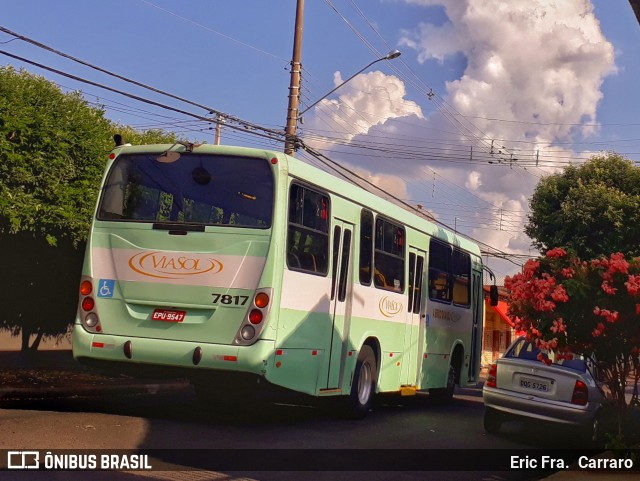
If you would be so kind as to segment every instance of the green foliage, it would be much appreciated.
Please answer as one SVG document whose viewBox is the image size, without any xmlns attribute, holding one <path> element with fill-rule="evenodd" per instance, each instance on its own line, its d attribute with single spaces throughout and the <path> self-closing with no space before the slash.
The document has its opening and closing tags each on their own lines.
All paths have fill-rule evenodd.
<svg viewBox="0 0 640 481">
<path fill-rule="evenodd" d="M 640 255 L 640 225 L 637 221 L 640 216 L 640 168 L 615 153 L 604 155 L 595 157 L 581 166 L 569 166 L 561 173 L 548 176 L 540 181 L 530 200 L 531 213 L 525 231 L 538 249 L 545 251 L 553 247 L 563 247 L 571 249 L 582 259 L 592 259 L 613 252 L 621 252 L 627 255 Z"/>
<path fill-rule="evenodd" d="M 101 110 L 89 107 L 79 93 L 64 94 L 55 85 L 43 78 L 9 67 L 0 69 L 0 233 L 12 233 L 30 231 L 54 244 L 59 236 L 67 236 L 78 242 L 87 231 L 90 217 L 91 201 L 84 196 L 95 184 L 92 180 L 100 176 L 101 168 L 93 159 L 103 158 L 108 149 L 105 133 L 109 131 L 109 124 Z"/>
<path fill-rule="evenodd" d="M 76 245 L 86 238 L 88 231 L 104 166 L 109 152 L 113 147 L 113 133 L 121 133 L 127 141 L 138 143 L 156 142 L 173 143 L 176 135 L 157 130 L 138 132 L 131 128 L 117 125 L 105 118 L 103 110 L 89 105 L 79 92 L 64 93 L 54 84 L 43 77 L 34 75 L 23 70 L 17 71 L 11 67 L 0 67 L 0 234 L 13 234 L 25 231 L 32 232 L 36 237 L 46 239 L 50 245 L 55 245 L 60 238 L 68 238 Z"/>
<path fill-rule="evenodd" d="M 104 168 L 110 151 L 114 146 L 113 135 L 119 132 L 128 143 L 175 143 L 176 135 L 158 130 L 142 132 L 110 122 L 102 109 L 90 106 L 79 92 L 64 93 L 56 85 L 42 77 L 10 67 L 0 67 L 0 246 L 7 256 L 0 279 L 0 292 L 13 297 L 5 304 L 0 315 L 0 328 L 22 337 L 22 349 L 36 348 L 42 338 L 58 337 L 64 334 L 73 320 L 77 302 L 77 287 L 84 253 L 82 247 L 88 233 Z M 32 336 L 37 337 L 30 347 L 28 342 Z"/>
</svg>

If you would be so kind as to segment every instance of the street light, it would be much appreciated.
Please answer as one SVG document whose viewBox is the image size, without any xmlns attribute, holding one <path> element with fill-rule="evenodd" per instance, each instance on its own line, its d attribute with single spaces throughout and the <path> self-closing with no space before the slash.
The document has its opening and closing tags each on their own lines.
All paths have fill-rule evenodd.
<svg viewBox="0 0 640 481">
<path fill-rule="evenodd" d="M 396 58 L 400 56 L 401 52 L 398 50 L 393 50 L 383 57 L 377 59 L 371 62 L 347 79 L 338 85 L 315 102 L 299 113 L 297 118 L 298 120 L 302 118 L 302 115 L 313 107 L 326 98 L 338 89 L 350 81 L 355 77 L 376 63 L 385 60 L 391 60 Z"/>
</svg>

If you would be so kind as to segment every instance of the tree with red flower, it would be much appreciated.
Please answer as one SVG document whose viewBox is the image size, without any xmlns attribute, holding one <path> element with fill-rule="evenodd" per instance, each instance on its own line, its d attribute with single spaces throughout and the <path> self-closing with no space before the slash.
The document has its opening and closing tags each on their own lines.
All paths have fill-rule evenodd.
<svg viewBox="0 0 640 481">
<path fill-rule="evenodd" d="M 509 314 L 516 324 L 516 329 L 526 332 L 529 339 L 533 339 L 540 348 L 554 353 L 557 359 L 570 359 L 576 353 L 595 359 L 618 410 L 619 416 L 618 432 L 622 432 L 622 422 L 629 407 L 624 393 L 628 378 L 635 381 L 635 393 L 640 375 L 639 361 L 640 351 L 640 257 L 628 258 L 619 253 L 586 262 L 561 248 L 554 248 L 547 251 L 545 256 L 527 262 L 520 273 L 506 279 L 505 286 L 511 293 Z M 638 404 L 638 397 L 636 393 L 630 402 Z M 547 356 L 542 356 L 540 360 L 546 363 L 550 362 Z"/>
</svg>

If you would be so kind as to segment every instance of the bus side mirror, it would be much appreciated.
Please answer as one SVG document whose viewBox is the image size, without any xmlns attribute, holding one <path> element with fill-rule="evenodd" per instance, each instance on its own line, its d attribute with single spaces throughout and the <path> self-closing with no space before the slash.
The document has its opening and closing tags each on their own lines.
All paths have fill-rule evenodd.
<svg viewBox="0 0 640 481">
<path fill-rule="evenodd" d="M 498 293 L 498 289 L 497 285 L 491 285 L 489 294 L 490 300 L 490 305 L 493 306 L 497 306 L 498 304 L 499 297 Z"/>
</svg>

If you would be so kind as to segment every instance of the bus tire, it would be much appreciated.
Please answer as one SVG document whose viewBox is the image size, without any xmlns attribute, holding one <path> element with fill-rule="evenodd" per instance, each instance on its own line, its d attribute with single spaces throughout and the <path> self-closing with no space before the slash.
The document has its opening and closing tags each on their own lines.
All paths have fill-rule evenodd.
<svg viewBox="0 0 640 481">
<path fill-rule="evenodd" d="M 442 403 L 450 402 L 453 397 L 456 381 L 456 373 L 453 365 L 449 365 L 449 369 L 447 377 L 447 384 L 445 388 L 441 388 L 431 389 L 429 391 L 430 396 L 435 402 Z"/>
<path fill-rule="evenodd" d="M 347 411 L 347 415 L 353 419 L 361 419 L 366 417 L 373 403 L 377 381 L 377 365 L 374 353 L 370 346 L 364 345 L 359 352 L 350 393 L 348 398 Z"/>
</svg>

